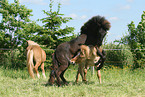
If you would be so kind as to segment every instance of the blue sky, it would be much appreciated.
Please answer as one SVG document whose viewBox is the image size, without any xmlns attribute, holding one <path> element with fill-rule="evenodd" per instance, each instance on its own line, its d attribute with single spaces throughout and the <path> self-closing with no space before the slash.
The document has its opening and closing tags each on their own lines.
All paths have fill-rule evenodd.
<svg viewBox="0 0 145 97">
<path fill-rule="evenodd" d="M 142 16 L 143 11 L 145 11 L 145 0 L 54 0 L 53 6 L 54 10 L 57 10 L 57 5 L 59 1 L 61 4 L 60 14 L 61 13 L 65 15 L 63 16 L 68 16 L 73 18 L 73 20 L 72 20 L 65 25 L 67 25 L 75 28 L 75 32 L 78 33 L 80 32 L 80 29 L 82 25 L 92 17 L 98 15 L 105 16 L 105 18 L 111 22 L 111 29 L 110 29 L 107 37 L 107 41 L 108 43 L 112 42 L 116 39 L 118 39 L 127 33 L 128 28 L 127 25 L 132 21 L 134 21 L 135 25 L 137 26 L 141 19 L 141 14 Z M 20 0 L 20 4 L 25 5 L 28 9 L 32 9 L 33 11 L 31 19 L 34 20 L 40 19 L 45 17 L 45 16 L 42 11 L 43 10 L 49 11 L 49 5 L 50 1 L 48 0 Z M 11 3 L 15 0 L 7 0 Z M 42 25 L 39 21 L 38 24 Z"/>
</svg>

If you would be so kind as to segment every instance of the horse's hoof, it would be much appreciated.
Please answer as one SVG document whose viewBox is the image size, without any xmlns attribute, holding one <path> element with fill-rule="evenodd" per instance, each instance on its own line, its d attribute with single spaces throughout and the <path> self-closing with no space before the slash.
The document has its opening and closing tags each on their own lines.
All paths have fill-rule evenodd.
<svg viewBox="0 0 145 97">
<path fill-rule="evenodd" d="M 84 84 L 85 83 L 89 82 L 87 80 L 83 80 Z"/>
<path fill-rule="evenodd" d="M 82 81 L 84 82 L 88 81 L 86 80 L 86 79 Z"/>
<path fill-rule="evenodd" d="M 78 84 L 78 81 L 74 82 Z"/>
<path fill-rule="evenodd" d="M 65 86 L 66 85 L 70 84 L 68 82 L 64 82 Z"/>
</svg>

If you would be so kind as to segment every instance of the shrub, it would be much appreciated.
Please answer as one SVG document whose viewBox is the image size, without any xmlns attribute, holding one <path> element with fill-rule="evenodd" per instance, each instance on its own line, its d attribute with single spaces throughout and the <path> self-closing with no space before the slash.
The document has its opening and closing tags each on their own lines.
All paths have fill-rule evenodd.
<svg viewBox="0 0 145 97">
<path fill-rule="evenodd" d="M 133 56 L 132 52 L 131 52 L 129 47 L 125 45 L 117 45 L 110 43 L 112 44 L 108 44 L 103 47 L 105 50 L 106 48 L 106 63 L 104 64 L 109 65 L 113 65 L 118 66 L 122 68 L 127 66 L 128 67 L 132 66 L 134 62 L 133 60 Z"/>
</svg>

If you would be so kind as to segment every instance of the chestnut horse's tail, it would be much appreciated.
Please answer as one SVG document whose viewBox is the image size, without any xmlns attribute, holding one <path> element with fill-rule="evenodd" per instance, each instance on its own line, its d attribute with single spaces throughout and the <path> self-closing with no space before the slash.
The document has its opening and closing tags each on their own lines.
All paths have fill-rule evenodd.
<svg viewBox="0 0 145 97">
<path fill-rule="evenodd" d="M 30 75 L 33 79 L 35 79 L 33 69 L 34 66 L 33 61 L 33 50 L 28 50 L 27 53 L 27 63 L 28 71 Z"/>
</svg>

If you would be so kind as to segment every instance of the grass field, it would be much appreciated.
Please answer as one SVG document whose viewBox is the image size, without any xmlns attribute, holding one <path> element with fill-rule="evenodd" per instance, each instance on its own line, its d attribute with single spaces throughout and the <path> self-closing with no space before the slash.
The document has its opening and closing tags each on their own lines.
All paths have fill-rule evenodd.
<svg viewBox="0 0 145 97">
<path fill-rule="evenodd" d="M 69 81 L 69 85 L 67 86 L 57 87 L 56 85 L 52 86 L 46 86 L 49 76 L 49 70 L 46 70 L 47 79 L 42 79 L 44 78 L 33 80 L 29 77 L 27 70 L 16 70 L 6 69 L 0 68 L 0 97 L 145 97 L 145 69 L 139 69 L 135 70 L 123 69 L 114 68 L 110 69 L 104 69 L 101 71 L 102 75 L 102 84 L 100 85 L 95 73 L 93 76 L 89 70 L 87 77 L 88 82 L 86 83 L 82 83 L 80 79 L 78 84 L 74 83 L 77 70 L 74 70 L 74 68 L 68 69 L 66 73 L 65 74 L 65 78 Z"/>
</svg>

